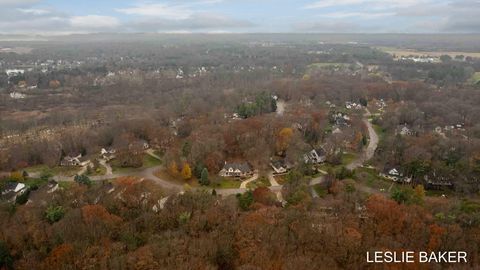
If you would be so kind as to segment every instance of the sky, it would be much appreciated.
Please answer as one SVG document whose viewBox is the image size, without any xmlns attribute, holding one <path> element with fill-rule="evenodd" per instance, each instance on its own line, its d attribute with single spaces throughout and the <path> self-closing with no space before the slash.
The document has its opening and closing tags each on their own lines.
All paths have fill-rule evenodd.
<svg viewBox="0 0 480 270">
<path fill-rule="evenodd" d="M 364 33 L 480 33 L 480 0 L 303 0 L 159 0 L 155 1 L 141 0 L 15 0 L 0 0 L 0 34 L 24 34 L 57 35 L 79 33 L 117 32 L 187 33 Z"/>
</svg>

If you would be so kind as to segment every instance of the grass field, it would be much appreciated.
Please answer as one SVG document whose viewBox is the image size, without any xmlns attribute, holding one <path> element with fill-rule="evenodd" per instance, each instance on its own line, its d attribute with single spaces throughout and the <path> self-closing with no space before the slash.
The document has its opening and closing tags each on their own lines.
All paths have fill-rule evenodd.
<svg viewBox="0 0 480 270">
<path fill-rule="evenodd" d="M 153 167 L 161 165 L 162 163 L 161 161 L 147 154 L 144 154 L 143 159 L 143 166 L 138 168 L 124 167 L 122 167 L 117 164 L 116 165 L 115 159 L 111 164 L 113 173 L 126 173 L 131 172 L 144 170 L 144 169 Z"/>
<path fill-rule="evenodd" d="M 220 177 L 216 179 L 211 181 L 211 183 L 210 187 L 214 188 L 227 189 L 239 188 L 241 183 L 241 180 L 239 180 L 231 178 Z"/>
<path fill-rule="evenodd" d="M 260 176 L 257 180 L 250 183 L 247 186 L 248 189 L 255 189 L 259 187 L 269 187 L 271 186 L 270 182 L 267 177 L 263 176 L 261 178 Z"/>
<path fill-rule="evenodd" d="M 197 180 L 193 178 L 189 180 L 185 180 L 178 177 L 175 177 L 171 175 L 165 170 L 162 169 L 155 172 L 154 175 L 164 180 L 180 185 L 184 185 L 186 184 L 192 187 L 198 187 L 199 185 Z"/>
<path fill-rule="evenodd" d="M 99 165 L 97 169 L 91 173 L 87 173 L 88 176 L 101 176 L 106 174 L 106 168 L 104 166 L 100 165 Z"/>
<path fill-rule="evenodd" d="M 380 50 L 395 56 L 398 58 L 412 56 L 426 56 L 439 57 L 443 55 L 448 55 L 452 57 L 453 58 L 458 55 L 463 55 L 466 57 L 468 56 L 476 58 L 480 58 L 480 52 L 469 52 L 447 51 L 419 51 L 410 49 L 406 49 L 391 47 L 378 47 L 376 48 Z"/>
<path fill-rule="evenodd" d="M 476 72 L 476 74 L 475 72 L 469 80 L 469 83 L 473 85 L 479 83 L 480 83 L 480 72 Z"/>
<path fill-rule="evenodd" d="M 313 188 L 316 193 L 320 198 L 324 198 L 328 193 L 327 189 L 322 186 L 321 184 L 316 184 L 318 185 L 313 186 Z"/>
</svg>

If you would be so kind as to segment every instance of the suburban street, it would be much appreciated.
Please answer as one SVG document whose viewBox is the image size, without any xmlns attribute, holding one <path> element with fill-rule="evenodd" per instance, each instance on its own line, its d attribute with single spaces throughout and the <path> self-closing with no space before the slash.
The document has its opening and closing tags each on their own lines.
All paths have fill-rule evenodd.
<svg viewBox="0 0 480 270">
<path fill-rule="evenodd" d="M 92 176 L 89 178 L 93 181 L 101 181 L 124 177 L 133 176 L 152 180 L 166 190 L 177 193 L 184 190 L 184 186 L 155 176 L 155 172 L 165 168 L 162 165 L 148 168 L 141 171 L 136 171 L 124 173 L 113 173 L 110 165 L 102 159 L 99 163 L 106 168 L 106 174 L 99 176 Z M 368 120 L 370 113 L 367 109 L 363 120 L 368 129 L 369 135 L 369 141 L 368 145 L 360 156 L 355 160 L 346 166 L 348 169 L 352 170 L 361 166 L 373 157 L 379 141 L 378 135 L 375 131 L 372 125 Z M 258 179 L 258 173 L 242 182 L 239 188 L 227 189 L 216 189 L 217 194 L 225 196 L 233 194 L 242 193 L 248 190 L 247 185 L 252 182 Z M 271 186 L 268 188 L 277 194 L 277 197 L 281 198 L 282 185 L 278 184 L 273 175 L 273 172 L 269 172 L 268 176 Z M 56 181 L 74 181 L 74 177 L 56 175 L 52 177 Z M 325 177 L 321 176 L 311 180 L 309 185 L 312 186 L 322 183 Z M 151 151 L 146 150 L 146 153 L 155 158 L 161 159 Z M 85 172 L 87 169 L 82 167 L 80 172 Z M 316 194 L 315 193 L 312 187 L 312 194 Z"/>
</svg>

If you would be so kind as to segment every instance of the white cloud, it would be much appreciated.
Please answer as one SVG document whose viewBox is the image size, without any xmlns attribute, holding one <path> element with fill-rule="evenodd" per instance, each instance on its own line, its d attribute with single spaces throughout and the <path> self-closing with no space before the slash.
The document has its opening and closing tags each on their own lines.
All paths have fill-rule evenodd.
<svg viewBox="0 0 480 270">
<path fill-rule="evenodd" d="M 40 1 L 41 0 L 0 0 L 0 6 L 22 6 L 34 4 Z"/>
<path fill-rule="evenodd" d="M 407 7 L 426 2 L 431 2 L 431 0 L 322 0 L 324 1 L 319 1 L 311 3 L 304 6 L 304 9 L 320 9 L 332 7 L 347 6 L 359 6 L 372 8 L 379 9 L 385 9 L 394 8 Z"/>
<path fill-rule="evenodd" d="M 318 15 L 321 17 L 336 18 L 343 18 L 356 17 L 366 19 L 370 19 L 382 17 L 393 16 L 397 13 L 393 12 L 383 12 L 379 13 L 367 12 L 333 12 L 329 13 L 322 14 Z"/>
<path fill-rule="evenodd" d="M 303 8 L 310 9 L 316 9 L 332 7 L 332 6 L 347 5 L 361 4 L 362 3 L 366 1 L 364 0 L 325 0 L 323 1 L 318 1 L 307 5 Z"/>
<path fill-rule="evenodd" d="M 120 22 L 117 18 L 109 16 L 89 15 L 85 15 L 87 16 L 74 16 L 69 19 L 70 21 L 71 26 L 75 28 L 86 29 L 95 29 L 110 28 L 114 28 L 120 26 Z"/>
<path fill-rule="evenodd" d="M 154 4 L 141 4 L 136 6 L 127 8 L 116 9 L 117 12 L 123 13 L 129 15 L 151 16 L 158 17 L 166 19 L 175 20 L 179 20 L 189 18 L 194 12 L 187 7 L 188 6 L 180 5 Z"/>
<path fill-rule="evenodd" d="M 50 13 L 50 11 L 49 10 L 41 9 L 25 9 L 19 8 L 17 10 L 23 13 L 37 15 L 45 15 Z"/>
</svg>

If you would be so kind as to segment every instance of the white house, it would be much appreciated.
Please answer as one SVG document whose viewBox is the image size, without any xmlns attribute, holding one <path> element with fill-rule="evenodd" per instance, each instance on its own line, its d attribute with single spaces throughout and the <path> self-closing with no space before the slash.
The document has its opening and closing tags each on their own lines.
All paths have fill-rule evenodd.
<svg viewBox="0 0 480 270">
<path fill-rule="evenodd" d="M 10 95 L 11 98 L 14 99 L 22 99 L 26 98 L 26 95 L 18 92 L 11 92 Z"/>
<path fill-rule="evenodd" d="M 83 166 L 81 167 L 88 165 L 90 162 L 90 160 L 86 159 L 82 159 L 82 154 L 75 155 L 75 154 L 73 155 L 68 155 L 63 158 L 60 165 L 63 166 Z"/>
<path fill-rule="evenodd" d="M 325 150 L 321 147 L 320 148 L 311 150 L 311 151 L 304 155 L 305 164 L 306 163 L 310 163 L 317 164 L 322 163 L 326 161 L 326 154 Z"/>
<path fill-rule="evenodd" d="M 270 163 L 270 165 L 274 171 L 274 174 L 282 174 L 287 172 L 290 170 L 291 166 L 290 166 L 286 163 L 284 159 L 280 159 L 278 160 L 272 160 Z"/>
<path fill-rule="evenodd" d="M 8 77 L 18 76 L 19 75 L 23 75 L 25 72 L 25 70 L 21 69 L 8 69 L 4 72 L 6 73 Z"/>
<path fill-rule="evenodd" d="M 102 148 L 100 152 L 100 154 L 103 159 L 108 161 L 114 158 L 115 158 L 115 156 L 116 150 L 113 148 Z"/>
<path fill-rule="evenodd" d="M 401 128 L 397 129 L 397 134 L 399 134 L 403 136 L 410 136 L 414 135 L 414 133 L 407 125 L 403 125 Z"/>
<path fill-rule="evenodd" d="M 253 173 L 252 169 L 249 164 L 245 162 L 239 163 L 231 163 L 225 162 L 225 164 L 221 171 L 219 173 L 220 176 L 225 177 L 246 177 L 252 175 Z"/>
<path fill-rule="evenodd" d="M 6 183 L 1 193 L 3 199 L 4 199 L 10 202 L 15 201 L 16 197 L 24 193 L 27 189 L 26 185 L 24 183 L 10 182 Z"/>
<path fill-rule="evenodd" d="M 412 179 L 411 177 L 405 177 L 400 171 L 395 168 L 391 168 L 387 173 L 388 174 L 379 174 L 382 176 L 391 180 L 395 182 L 400 182 L 409 183 L 413 180 Z"/>
</svg>

